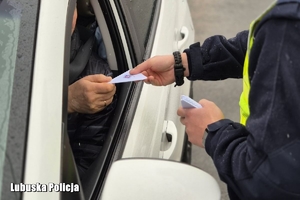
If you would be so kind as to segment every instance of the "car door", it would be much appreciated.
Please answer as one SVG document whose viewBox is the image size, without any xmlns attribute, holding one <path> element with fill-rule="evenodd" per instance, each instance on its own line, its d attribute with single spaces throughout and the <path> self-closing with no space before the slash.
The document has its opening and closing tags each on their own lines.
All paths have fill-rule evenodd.
<svg viewBox="0 0 300 200">
<path fill-rule="evenodd" d="M 170 102 L 166 115 L 167 130 L 165 134 L 169 135 L 178 140 L 170 143 L 168 137 L 163 137 L 162 143 L 162 147 L 167 150 L 163 152 L 163 158 L 169 158 L 177 161 L 181 160 L 185 162 L 190 162 L 190 154 L 191 148 L 190 144 L 187 140 L 187 135 L 182 133 L 186 132 L 185 131 L 185 127 L 180 124 L 179 118 L 177 115 L 177 109 L 181 106 L 179 101 L 175 101 L 172 99 L 179 99 L 181 95 L 191 96 L 192 83 L 185 78 L 185 84 L 180 87 L 170 88 L 168 98 L 168 102 Z M 174 36 L 175 40 L 174 45 L 174 51 L 178 51 L 183 52 L 188 46 L 194 42 L 194 30 L 190 12 L 187 1 L 183 0 L 179 0 L 175 1 L 165 2 L 165 6 L 161 13 L 170 17 L 162 27 L 168 26 L 168 21 L 174 19 Z M 174 10 L 173 14 L 170 16 L 170 10 Z"/>
<path fill-rule="evenodd" d="M 156 55 L 171 54 L 175 51 L 183 51 L 188 45 L 194 41 L 194 30 L 187 2 L 178 0 L 174 1 L 170 0 L 163 1 L 159 0 L 143 1 L 137 1 L 123 0 L 115 1 L 111 0 L 103 1 L 92 0 L 91 2 L 95 11 L 98 23 L 103 33 L 105 44 L 108 49 L 108 61 L 116 76 L 117 75 L 135 66 L 144 60 Z M 177 109 L 180 105 L 180 95 L 189 95 L 191 86 L 190 82 L 186 80 L 186 84 L 180 87 L 175 88 L 171 85 L 162 87 L 155 87 L 141 83 L 128 83 L 118 84 L 119 94 L 119 104 L 120 110 L 115 114 L 121 117 L 113 123 L 116 127 L 115 132 L 110 138 L 116 138 L 115 135 L 120 135 L 118 154 L 115 158 L 138 157 L 148 157 L 181 160 L 186 139 L 184 126 L 180 122 L 176 113 Z M 178 16 L 179 12 L 182 16 Z"/>
<path fill-rule="evenodd" d="M 36 29 L 34 45 L 33 67 L 30 101 L 30 105 L 26 146 L 26 151 L 23 182 L 30 185 L 37 183 L 45 186 L 47 192 L 26 192 L 22 195 L 22 199 L 72 199 L 76 199 L 83 198 L 83 192 L 65 192 L 61 186 L 72 183 L 80 186 L 73 159 L 72 153 L 65 153 L 70 150 L 67 134 L 67 94 L 69 70 L 71 30 L 72 20 L 76 2 L 75 0 L 65 1 L 54 0 L 52 1 L 39 1 Z"/>
<path fill-rule="evenodd" d="M 181 95 L 189 95 L 190 89 L 190 82 L 186 80 L 186 83 L 180 87 L 175 87 L 172 85 L 161 87 L 156 87 L 144 84 L 141 89 L 135 113 L 123 154 L 123 158 L 130 157 L 148 157 L 181 160 L 184 141 L 185 137 L 184 132 L 184 127 L 180 122 L 176 113 L 179 106 Z M 171 54 L 175 51 L 183 51 L 188 45 L 194 41 L 194 31 L 187 2 L 179 0 L 162 1 L 156 0 L 150 1 L 119 1 L 119 8 L 124 17 L 124 21 L 123 28 L 125 32 L 128 31 L 129 39 L 128 43 L 132 45 L 133 55 L 138 63 L 153 56 Z M 172 137 L 166 137 L 167 135 Z"/>
<path fill-rule="evenodd" d="M 117 88 L 118 103 L 106 141 L 98 158 L 82 181 L 86 199 L 92 199 L 97 198 L 101 191 L 103 183 L 112 162 L 121 158 L 136 157 L 164 158 L 166 159 L 181 160 L 185 135 L 184 126 L 180 124 L 176 111 L 180 103 L 180 94 L 189 95 L 190 89 L 190 84 L 187 80 L 184 86 L 174 88 L 173 85 L 161 87 L 156 87 L 139 82 L 135 82 L 116 84 Z M 164 54 L 172 54 L 172 51 L 181 50 L 188 46 L 184 42 L 180 50 L 177 43 L 184 38 L 187 43 L 191 43 L 194 39 L 194 33 L 187 5 L 184 7 L 186 16 L 188 22 L 185 26 L 189 28 L 189 35 L 179 37 L 178 27 L 183 27 L 184 21 L 179 25 L 176 20 L 179 17 L 172 11 L 178 9 L 181 5 L 182 1 L 167 0 L 163 1 L 159 0 L 140 1 L 120 0 L 91 0 L 91 4 L 94 10 L 98 24 L 101 30 L 108 57 L 108 63 L 116 76 L 134 67 L 142 61 L 155 55 Z M 172 141 L 168 141 L 166 134 L 172 135 Z M 184 0 L 184 4 L 188 4 Z"/>
<path fill-rule="evenodd" d="M 62 178 L 61 168 L 63 159 L 62 153 L 67 146 L 63 144 L 65 133 L 67 89 L 69 56 L 70 52 L 69 48 L 71 33 L 71 23 L 76 1 L 62 1 L 58 0 L 48 1 L 28 0 L 24 1 L 14 0 L 0 1 L 0 21 L 1 31 L 0 36 L 1 56 L 0 60 L 1 68 L 1 115 L 0 119 L 1 123 L 0 184 L 1 199 L 59 199 L 61 192 L 51 192 L 48 184 L 68 183 L 67 179 Z M 82 193 L 73 193 L 71 200 L 77 197 Z M 73 168 L 70 162 L 69 171 Z M 79 183 L 76 179 L 71 182 Z M 42 187 L 46 189 L 41 192 Z"/>
</svg>

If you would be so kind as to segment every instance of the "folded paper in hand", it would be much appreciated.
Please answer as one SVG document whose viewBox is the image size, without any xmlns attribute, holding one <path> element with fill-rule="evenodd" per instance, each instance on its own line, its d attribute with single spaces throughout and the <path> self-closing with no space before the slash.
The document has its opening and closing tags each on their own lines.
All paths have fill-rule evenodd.
<svg viewBox="0 0 300 200">
<path fill-rule="evenodd" d="M 181 95 L 181 104 L 184 109 L 191 108 L 202 108 L 202 107 L 199 103 L 187 96 L 183 95 Z"/>
<path fill-rule="evenodd" d="M 148 78 L 141 73 L 134 75 L 130 75 L 129 70 L 111 80 L 109 83 L 120 83 L 127 82 L 138 81 L 147 79 Z"/>
</svg>

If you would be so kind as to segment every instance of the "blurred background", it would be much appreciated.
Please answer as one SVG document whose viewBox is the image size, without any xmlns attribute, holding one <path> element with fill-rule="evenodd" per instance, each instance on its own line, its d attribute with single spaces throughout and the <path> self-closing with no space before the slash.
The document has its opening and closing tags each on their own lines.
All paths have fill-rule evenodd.
<svg viewBox="0 0 300 200">
<path fill-rule="evenodd" d="M 195 40 L 200 42 L 202 44 L 204 40 L 210 36 L 217 35 L 222 35 L 228 38 L 234 37 L 240 31 L 248 29 L 250 23 L 264 11 L 274 0 L 253 0 L 249 1 L 245 0 L 187 0 L 189 5 L 193 20 L 195 31 Z M 198 101 L 203 98 L 213 101 L 219 106 L 224 113 L 225 117 L 235 121 L 239 121 L 239 97 L 242 90 L 242 80 L 232 80 L 227 80 L 215 82 L 207 81 L 198 81 L 194 82 L 194 99 Z M 192 165 L 199 167 L 213 176 L 219 183 L 222 193 L 222 200 L 228 200 L 226 185 L 220 181 L 218 175 L 211 159 L 202 148 L 196 146 L 192 146 Z"/>
</svg>

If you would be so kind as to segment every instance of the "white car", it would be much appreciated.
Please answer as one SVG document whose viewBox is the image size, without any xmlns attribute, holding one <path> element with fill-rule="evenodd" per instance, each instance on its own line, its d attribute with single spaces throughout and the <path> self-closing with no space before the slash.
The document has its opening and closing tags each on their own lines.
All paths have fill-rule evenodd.
<svg viewBox="0 0 300 200">
<path fill-rule="evenodd" d="M 169 86 L 157 87 L 138 82 L 117 84 L 118 104 L 106 141 L 98 158 L 87 173 L 84 179 L 80 182 L 69 143 L 67 131 L 67 103 L 71 26 L 76 0 L 0 0 L 0 83 L 1 87 L 0 118 L 0 140 L 1 144 L 0 159 L 0 199 L 5 200 L 21 199 L 26 200 L 87 199 L 196 199 L 200 197 L 206 199 L 220 199 L 220 192 L 214 179 L 201 170 L 184 163 L 190 163 L 190 145 L 185 134 L 185 128 L 180 122 L 176 113 L 179 106 L 181 95 L 190 95 L 191 84 L 187 79 L 182 87 Z M 107 53 L 109 65 L 116 76 L 132 68 L 146 59 L 156 55 L 169 54 L 175 51 L 182 51 L 194 42 L 194 31 L 187 0 L 91 0 L 90 2 L 102 33 Z"/>
</svg>

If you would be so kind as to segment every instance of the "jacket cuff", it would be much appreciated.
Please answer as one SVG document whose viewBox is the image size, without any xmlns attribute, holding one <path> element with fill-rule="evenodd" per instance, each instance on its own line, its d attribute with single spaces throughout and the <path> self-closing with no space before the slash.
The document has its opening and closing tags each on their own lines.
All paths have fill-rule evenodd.
<svg viewBox="0 0 300 200">
<path fill-rule="evenodd" d="M 233 123 L 234 122 L 228 119 L 223 119 L 208 125 L 206 129 L 207 135 L 205 139 L 205 143 L 204 146 L 206 150 L 206 152 L 210 155 L 209 153 L 211 148 L 211 141 L 215 134 L 221 129 L 228 126 L 228 125 Z"/>
<path fill-rule="evenodd" d="M 198 80 L 202 73 L 203 69 L 202 58 L 201 47 L 199 42 L 190 45 L 189 49 L 184 50 L 184 51 L 187 55 L 188 61 L 189 75 L 187 78 L 190 80 Z"/>
</svg>

